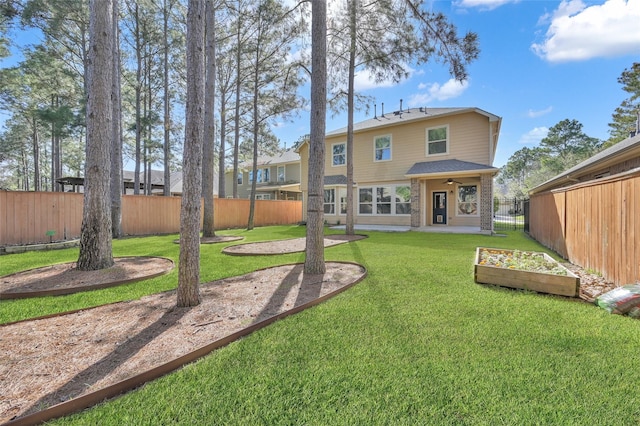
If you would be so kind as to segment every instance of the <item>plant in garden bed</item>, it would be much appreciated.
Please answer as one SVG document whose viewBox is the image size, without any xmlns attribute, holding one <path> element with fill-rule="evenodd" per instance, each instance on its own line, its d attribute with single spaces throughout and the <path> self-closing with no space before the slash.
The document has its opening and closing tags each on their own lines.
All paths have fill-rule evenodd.
<svg viewBox="0 0 640 426">
<path fill-rule="evenodd" d="M 567 270 L 548 258 L 542 253 L 515 250 L 481 249 L 480 254 L 479 265 L 499 267 L 502 268 L 522 270 L 534 272 L 548 273 L 558 275 L 567 275 Z"/>
</svg>

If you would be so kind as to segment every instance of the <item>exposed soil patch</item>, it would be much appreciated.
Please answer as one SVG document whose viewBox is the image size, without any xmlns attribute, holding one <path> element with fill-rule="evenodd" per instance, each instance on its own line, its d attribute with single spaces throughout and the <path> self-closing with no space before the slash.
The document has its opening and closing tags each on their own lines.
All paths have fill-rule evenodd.
<svg viewBox="0 0 640 426">
<path fill-rule="evenodd" d="M 0 277 L 0 299 L 35 297 L 47 295 L 59 295 L 114 286 L 150 278 L 170 272 L 174 267 L 174 262 L 170 259 L 158 257 L 120 257 L 114 259 L 114 267 L 95 271 L 77 271 L 75 262 L 57 264 Z"/>
<path fill-rule="evenodd" d="M 112 304 L 52 318 L 25 321 L 0 327 L 0 388 L 2 392 L 0 403 L 0 423 L 100 389 L 170 361 L 247 327 L 338 290 L 362 279 L 367 272 L 362 266 L 348 263 L 327 262 L 325 275 L 304 275 L 302 265 L 288 265 L 265 269 L 247 275 L 225 279 L 201 285 L 201 304 L 192 308 L 176 308 L 176 291 L 147 296 L 138 300 Z"/>
<path fill-rule="evenodd" d="M 223 253 L 230 255 L 271 255 L 303 252 L 307 246 L 305 237 L 292 239 L 276 241 L 267 241 L 263 242 L 242 244 L 230 246 L 223 249 Z M 338 234 L 334 235 L 329 235 L 324 237 L 324 246 L 327 247 L 367 238 L 363 235 L 355 235 Z"/>
<path fill-rule="evenodd" d="M 616 288 L 616 285 L 612 282 L 599 275 L 591 273 L 578 266 L 568 263 L 563 263 L 561 264 L 580 278 L 580 282 L 579 297 L 584 300 L 593 303 L 598 296 Z"/>
</svg>

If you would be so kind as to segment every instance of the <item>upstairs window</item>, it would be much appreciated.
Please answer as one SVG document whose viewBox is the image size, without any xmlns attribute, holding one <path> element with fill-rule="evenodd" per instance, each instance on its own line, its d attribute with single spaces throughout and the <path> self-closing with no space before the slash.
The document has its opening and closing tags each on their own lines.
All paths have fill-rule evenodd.
<svg viewBox="0 0 640 426">
<path fill-rule="evenodd" d="M 237 184 L 239 185 L 243 185 L 243 174 L 242 172 L 238 172 L 237 179 Z"/>
<path fill-rule="evenodd" d="M 332 144 L 332 166 L 341 166 L 346 164 L 346 144 L 344 143 Z"/>
<path fill-rule="evenodd" d="M 278 166 L 277 169 L 277 180 L 280 184 L 281 183 L 285 182 L 285 166 Z"/>
<path fill-rule="evenodd" d="M 426 154 L 427 156 L 436 155 L 444 155 L 448 153 L 448 126 L 443 126 L 441 127 L 430 128 L 426 130 L 427 136 L 427 143 Z"/>
<path fill-rule="evenodd" d="M 386 135 L 384 136 L 379 136 L 374 139 L 374 161 L 387 161 L 391 160 L 391 135 Z"/>
</svg>

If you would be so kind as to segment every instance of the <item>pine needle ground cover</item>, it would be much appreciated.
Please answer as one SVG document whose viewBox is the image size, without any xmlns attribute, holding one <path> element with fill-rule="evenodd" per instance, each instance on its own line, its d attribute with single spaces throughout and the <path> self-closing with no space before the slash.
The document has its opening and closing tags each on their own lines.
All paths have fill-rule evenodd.
<svg viewBox="0 0 640 426">
<path fill-rule="evenodd" d="M 53 424 L 103 425 L 132 424 L 413 424 L 639 424 L 640 402 L 636 390 L 640 375 L 636 360 L 640 329 L 637 320 L 609 314 L 593 305 L 566 298 L 476 284 L 473 280 L 474 253 L 477 246 L 537 251 L 545 249 L 519 233 L 509 233 L 506 238 L 469 235 L 367 232 L 369 238 L 324 250 L 327 260 L 355 261 L 367 267 L 369 276 L 350 290 L 325 303 L 267 327 L 143 388 Z M 10 301 L 0 303 L 0 320 L 4 322 L 35 315 L 129 299 L 176 287 L 178 271 L 146 282 L 81 294 L 34 300 Z M 303 261 L 303 254 L 262 257 L 228 257 L 219 252 L 224 245 L 202 246 L 202 281 L 241 274 L 264 266 Z M 114 242 L 115 255 L 150 255 L 171 257 L 177 262 L 179 248 L 171 242 L 175 236 L 128 239 Z M 3 256 L 0 275 L 51 262 L 74 261 L 78 249 L 57 252 Z M 305 236 L 303 227 L 272 227 L 236 232 L 245 236 L 244 242 Z"/>
</svg>

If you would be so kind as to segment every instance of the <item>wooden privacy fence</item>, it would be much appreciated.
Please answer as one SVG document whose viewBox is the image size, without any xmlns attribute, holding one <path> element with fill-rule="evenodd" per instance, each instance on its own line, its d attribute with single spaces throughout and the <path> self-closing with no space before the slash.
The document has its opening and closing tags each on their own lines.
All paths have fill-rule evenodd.
<svg viewBox="0 0 640 426">
<path fill-rule="evenodd" d="M 0 191 L 0 246 L 38 243 L 79 238 L 82 220 L 83 194 L 72 193 Z M 122 230 L 125 235 L 145 235 L 179 233 L 181 197 L 172 197 L 125 195 L 122 198 Z M 296 224 L 302 220 L 302 201 L 266 200 L 256 200 L 254 219 L 255 226 Z M 216 229 L 238 228 L 247 227 L 250 200 L 246 199 L 214 199 L 214 222 Z"/>
<path fill-rule="evenodd" d="M 636 169 L 632 172 L 584 183 L 539 194 L 533 195 L 530 201 L 530 235 L 537 240 L 573 263 L 598 272 L 618 285 L 640 282 L 640 170 Z"/>
</svg>

